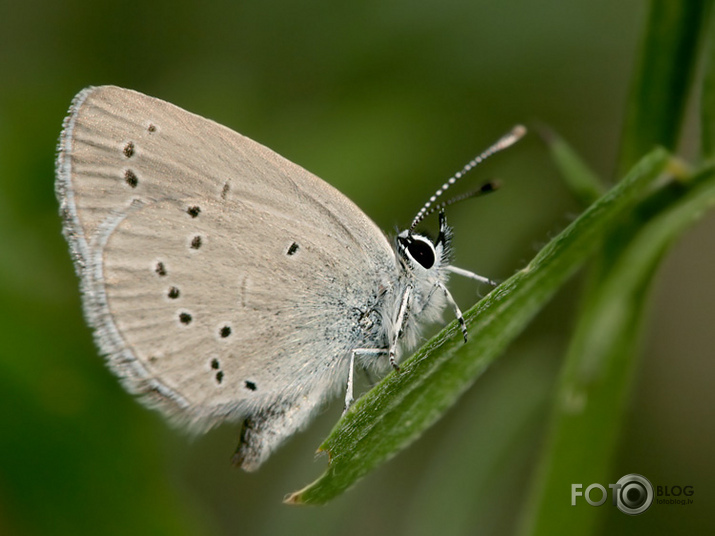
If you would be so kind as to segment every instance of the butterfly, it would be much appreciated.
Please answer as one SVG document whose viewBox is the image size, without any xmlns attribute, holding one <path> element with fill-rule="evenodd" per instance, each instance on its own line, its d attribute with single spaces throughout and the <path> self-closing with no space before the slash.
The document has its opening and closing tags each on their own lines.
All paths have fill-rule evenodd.
<svg viewBox="0 0 715 536">
<path fill-rule="evenodd" d="M 225 421 L 242 423 L 241 437 L 233 462 L 249 471 L 257 469 L 290 435 L 306 426 L 323 403 L 345 390 L 345 408 L 353 402 L 353 378 L 356 365 L 382 373 L 399 367 L 399 360 L 419 341 L 420 327 L 438 320 L 449 305 L 467 332 L 460 311 L 446 286 L 452 273 L 490 284 L 490 280 L 451 265 L 450 231 L 443 208 L 453 201 L 493 191 L 494 182 L 438 206 L 433 203 L 465 173 L 488 156 L 516 142 L 526 131 L 519 125 L 447 181 L 420 210 L 410 226 L 391 240 L 349 199 L 327 183 L 269 149 L 225 127 L 166 102 L 128 89 L 105 86 L 85 89 L 74 98 L 60 138 L 56 169 L 56 188 L 64 230 L 80 281 L 84 312 L 102 354 L 125 388 L 175 423 L 199 434 Z M 439 210 L 439 233 L 435 241 L 414 230 L 422 219 Z"/>
</svg>

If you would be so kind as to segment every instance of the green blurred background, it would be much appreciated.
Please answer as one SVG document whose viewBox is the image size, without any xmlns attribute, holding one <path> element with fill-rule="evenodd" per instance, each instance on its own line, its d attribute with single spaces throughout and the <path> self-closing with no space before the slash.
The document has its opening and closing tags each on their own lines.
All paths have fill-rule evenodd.
<svg viewBox="0 0 715 536">
<path fill-rule="evenodd" d="M 641 2 L 551 0 L 543 2 L 393 1 L 352 2 L 224 1 L 99 2 L 28 0 L 21 3 L 0 0 L 0 534 L 391 534 L 510 534 L 516 526 L 547 423 L 548 406 L 577 305 L 579 279 L 569 284 L 510 349 L 438 424 L 408 449 L 325 508 L 300 508 L 281 505 L 282 497 L 320 474 L 327 461 L 313 453 L 340 414 L 340 402 L 326 409 L 309 430 L 297 436 L 256 474 L 246 474 L 229 466 L 238 431 L 227 426 L 194 441 L 167 427 L 160 417 L 138 405 L 104 367 L 82 318 L 77 283 L 60 227 L 53 187 L 55 145 L 72 96 L 87 85 L 116 84 L 157 96 L 238 130 L 321 176 L 349 196 L 386 231 L 406 224 L 438 184 L 515 123 L 548 124 L 565 137 L 602 176 L 612 179 L 625 101 L 646 8 Z M 673 250 L 658 277 L 637 381 L 611 483 L 628 472 L 642 473 L 654 483 L 695 487 L 693 506 L 653 506 L 643 516 L 628 517 L 609 505 L 600 506 L 599 533 L 715 533 L 715 448 L 712 323 L 715 316 L 715 248 L 711 247 L 715 220 L 712 215 L 693 228 Z M 482 166 L 471 181 L 500 177 L 506 185 L 498 195 L 459 205 L 448 212 L 455 229 L 456 264 L 494 278 L 507 278 L 581 210 L 562 184 L 537 135 Z M 452 288 L 463 309 L 476 301 L 479 289 L 467 281 L 454 281 Z M 697 123 L 692 119 L 686 130 L 684 156 L 697 154 Z M 570 508 L 570 489 L 563 490 L 563 508 Z"/>
</svg>

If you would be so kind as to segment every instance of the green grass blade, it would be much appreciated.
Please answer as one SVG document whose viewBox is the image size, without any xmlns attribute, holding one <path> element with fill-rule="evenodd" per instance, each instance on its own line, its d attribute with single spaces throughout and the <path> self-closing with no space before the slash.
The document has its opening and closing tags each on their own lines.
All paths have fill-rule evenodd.
<svg viewBox="0 0 715 536">
<path fill-rule="evenodd" d="M 715 13 L 711 13 L 709 32 L 709 42 L 705 52 L 705 59 L 703 87 L 701 97 L 701 151 L 703 159 L 715 159 L 715 39 L 713 33 L 715 30 Z"/>
<path fill-rule="evenodd" d="M 552 431 L 541 463 L 522 532 L 531 535 L 561 534 L 566 526 L 569 533 L 586 534 L 591 533 L 600 511 L 583 502 L 575 507 L 570 507 L 571 484 L 580 483 L 586 486 L 594 482 L 605 483 L 612 481 L 609 471 L 612 456 L 619 437 L 633 371 L 637 360 L 640 332 L 652 280 L 660 261 L 673 241 L 708 209 L 715 205 L 715 174 L 711 167 L 695 179 L 685 195 L 677 195 L 669 207 L 659 212 L 638 231 L 600 285 L 598 294 L 583 314 L 569 349 L 552 415 Z"/>
<path fill-rule="evenodd" d="M 642 160 L 623 181 L 587 209 L 583 214 L 543 248 L 528 265 L 498 287 L 465 314 L 465 319 L 470 328 L 470 344 L 464 344 L 456 321 L 448 326 L 405 363 L 400 373 L 392 373 L 356 403 L 352 410 L 339 421 L 320 449 L 329 452 L 330 460 L 326 472 L 313 483 L 287 497 L 286 502 L 317 504 L 324 503 L 340 494 L 368 472 L 407 446 L 442 415 L 519 333 L 538 311 L 595 249 L 605 235 L 646 190 L 666 165 L 669 157 L 666 151 L 658 148 Z"/>
<path fill-rule="evenodd" d="M 650 4 L 650 12 L 640 51 L 640 58 L 627 105 L 620 159 L 617 176 L 622 176 L 640 157 L 657 145 L 674 152 L 679 138 L 687 103 L 687 99 L 695 74 L 698 56 L 697 51 L 701 48 L 712 2 L 708 0 L 698 0 L 683 2 L 675 2 L 668 0 L 652 0 Z"/>
<path fill-rule="evenodd" d="M 585 163 L 577 152 L 564 140 L 549 128 L 541 128 L 540 133 L 541 137 L 547 144 L 553 161 L 559 170 L 562 178 L 574 197 L 582 203 L 584 207 L 590 205 L 604 193 L 605 188 L 599 176 Z"/>
</svg>

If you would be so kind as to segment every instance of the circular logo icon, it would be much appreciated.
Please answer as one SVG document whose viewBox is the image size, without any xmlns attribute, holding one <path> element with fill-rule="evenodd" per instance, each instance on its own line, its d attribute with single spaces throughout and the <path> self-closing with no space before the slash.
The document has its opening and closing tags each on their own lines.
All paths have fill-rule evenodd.
<svg viewBox="0 0 715 536">
<path fill-rule="evenodd" d="M 617 483 L 616 502 L 618 509 L 626 514 L 633 515 L 637 515 L 646 511 L 652 503 L 654 495 L 653 487 L 648 479 L 638 474 L 628 474 L 619 479 Z"/>
</svg>

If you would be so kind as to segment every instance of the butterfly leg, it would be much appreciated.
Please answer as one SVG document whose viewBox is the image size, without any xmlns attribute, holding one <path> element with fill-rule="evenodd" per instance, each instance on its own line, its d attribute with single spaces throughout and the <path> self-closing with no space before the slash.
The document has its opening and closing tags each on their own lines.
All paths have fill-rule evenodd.
<svg viewBox="0 0 715 536">
<path fill-rule="evenodd" d="M 347 381 L 343 415 L 348 411 L 354 400 L 354 364 L 356 355 L 368 355 L 377 356 L 386 354 L 388 351 L 384 349 L 372 348 L 356 348 L 351 351 L 351 355 Z"/>
<path fill-rule="evenodd" d="M 389 362 L 396 371 L 399 371 L 400 369 L 395 360 L 398 341 L 401 336 L 402 336 L 407 315 L 408 304 L 412 294 L 413 288 L 411 285 L 407 285 L 403 294 L 395 325 L 394 335 L 389 348 Z"/>
<path fill-rule="evenodd" d="M 470 271 L 464 269 L 449 265 L 444 267 L 447 271 L 482 282 L 494 287 L 497 286 L 497 282 L 485 277 L 479 275 Z"/>
<path fill-rule="evenodd" d="M 356 351 L 354 349 L 351 353 L 346 389 L 344 404 L 343 415 L 346 413 L 354 400 L 354 364 Z"/>
<path fill-rule="evenodd" d="M 388 350 L 376 348 L 357 348 L 352 350 L 351 355 L 346 389 L 344 409 L 343 414 L 345 414 L 354 400 L 354 364 L 356 355 L 375 355 L 373 356 L 388 354 L 390 363 L 395 370 L 400 371 L 395 359 L 397 346 L 399 339 L 403 332 L 406 319 L 408 306 L 412 293 L 412 286 L 408 285 L 403 294 L 395 325 L 396 327 L 392 341 Z"/>
<path fill-rule="evenodd" d="M 456 302 L 444 284 L 438 281 L 435 286 L 440 288 L 443 291 L 448 302 L 452 307 L 454 311 L 456 317 L 460 324 L 461 329 L 464 337 L 465 342 L 467 342 L 468 336 L 466 324 L 463 317 L 462 313 Z"/>
</svg>

